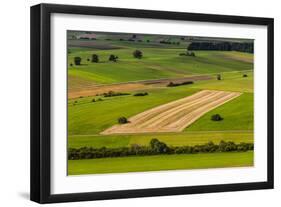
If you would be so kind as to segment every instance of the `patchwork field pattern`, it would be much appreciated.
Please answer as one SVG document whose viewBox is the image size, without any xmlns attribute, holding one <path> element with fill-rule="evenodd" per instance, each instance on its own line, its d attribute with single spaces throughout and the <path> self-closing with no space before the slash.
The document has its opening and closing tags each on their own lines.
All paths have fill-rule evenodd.
<svg viewBox="0 0 281 207">
<path fill-rule="evenodd" d="M 196 81 L 209 80 L 213 79 L 213 77 L 209 75 L 198 75 L 194 76 L 179 78 L 168 78 L 152 80 L 135 81 L 124 83 L 100 85 L 92 84 L 83 84 L 83 87 L 72 86 L 68 92 L 68 98 L 70 99 L 77 98 L 83 96 L 93 96 L 97 94 L 101 94 L 110 91 L 120 92 L 125 91 L 131 91 L 148 89 L 158 87 L 165 87 L 169 82 L 178 83 L 184 82 L 187 81 Z"/>
<path fill-rule="evenodd" d="M 101 133 L 105 135 L 112 134 L 141 133 L 156 132 L 179 132 L 183 130 L 206 113 L 211 110 L 241 95 L 241 93 L 239 92 L 217 91 L 213 90 L 203 90 L 193 95 L 156 107 L 145 111 L 130 118 L 129 119 L 129 123 L 121 125 L 115 125 L 107 129 Z"/>
</svg>

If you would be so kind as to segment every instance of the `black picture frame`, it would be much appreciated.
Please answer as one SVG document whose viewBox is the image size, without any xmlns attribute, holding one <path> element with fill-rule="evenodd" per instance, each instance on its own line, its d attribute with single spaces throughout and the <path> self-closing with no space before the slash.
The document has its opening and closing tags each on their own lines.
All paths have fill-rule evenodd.
<svg viewBox="0 0 281 207">
<path fill-rule="evenodd" d="M 35 202 L 44 203 L 82 201 L 127 198 L 154 196 L 161 196 L 187 194 L 234 191 L 265 189 L 272 189 L 274 185 L 274 149 L 273 145 L 274 119 L 273 102 L 274 90 L 273 86 L 274 74 L 273 68 L 274 56 L 274 20 L 271 18 L 219 15 L 207 14 L 160 11 L 111 8 L 80 6 L 48 4 L 40 4 L 31 7 L 31 110 L 31 150 L 30 155 L 31 159 L 30 190 L 30 199 Z M 268 131 L 267 138 L 267 182 L 255 182 L 232 184 L 227 184 L 196 186 L 159 188 L 97 192 L 93 192 L 69 194 L 51 194 L 50 173 L 51 166 L 50 155 L 51 144 L 50 141 L 51 117 L 50 102 L 51 98 L 50 83 L 51 78 L 50 69 L 50 33 L 51 29 L 50 20 L 50 15 L 54 13 L 59 13 L 123 17 L 144 18 L 168 20 L 174 20 L 217 23 L 229 23 L 267 26 L 267 41 L 268 46 L 267 51 L 267 59 L 268 57 L 267 70 L 268 77 L 267 90 L 268 94 L 267 101 L 267 111 L 268 115 L 267 120 L 267 127 Z"/>
</svg>

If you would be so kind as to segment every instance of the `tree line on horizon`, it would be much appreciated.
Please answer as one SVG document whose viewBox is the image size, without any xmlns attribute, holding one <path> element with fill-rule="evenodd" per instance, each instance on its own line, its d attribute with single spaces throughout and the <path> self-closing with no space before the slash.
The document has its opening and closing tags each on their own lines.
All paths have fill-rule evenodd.
<svg viewBox="0 0 281 207">
<path fill-rule="evenodd" d="M 195 50 L 210 50 L 229 51 L 237 51 L 241 52 L 254 53 L 254 44 L 252 43 L 244 42 L 246 43 L 228 42 L 193 42 L 188 46 L 188 50 L 190 51 Z"/>
</svg>

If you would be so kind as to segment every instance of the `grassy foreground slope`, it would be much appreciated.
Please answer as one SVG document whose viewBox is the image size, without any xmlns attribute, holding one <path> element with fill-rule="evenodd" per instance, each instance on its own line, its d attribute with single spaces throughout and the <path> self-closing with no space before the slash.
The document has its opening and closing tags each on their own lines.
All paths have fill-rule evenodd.
<svg viewBox="0 0 281 207">
<path fill-rule="evenodd" d="M 253 151 L 246 152 L 239 152 L 217 153 L 194 154 L 182 155 L 163 155 L 134 157 L 112 158 L 89 159 L 83 160 L 68 160 L 68 174 L 71 175 L 87 174 L 106 173 L 138 172 L 143 171 L 173 170 L 186 169 L 198 169 L 232 167 L 238 167 L 253 166 Z"/>
</svg>

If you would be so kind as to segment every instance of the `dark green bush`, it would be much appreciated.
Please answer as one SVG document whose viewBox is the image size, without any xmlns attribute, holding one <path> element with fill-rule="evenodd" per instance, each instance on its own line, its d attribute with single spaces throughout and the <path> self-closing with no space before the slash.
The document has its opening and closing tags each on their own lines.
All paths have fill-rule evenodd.
<svg viewBox="0 0 281 207">
<path fill-rule="evenodd" d="M 139 50 L 135 50 L 133 53 L 133 56 L 136 58 L 141 59 L 143 57 L 143 53 Z"/>
<path fill-rule="evenodd" d="M 92 57 L 91 62 L 98 63 L 99 62 L 99 58 L 97 54 L 93 54 Z"/>
<path fill-rule="evenodd" d="M 154 138 L 154 140 L 153 138 L 150 142 L 150 146 L 152 150 L 158 154 L 165 153 L 167 153 L 169 151 L 169 147 L 163 142 L 161 142 L 157 139 Z"/>
<path fill-rule="evenodd" d="M 211 116 L 211 120 L 216 121 L 220 121 L 224 119 L 218 114 L 215 114 Z"/>
<path fill-rule="evenodd" d="M 169 84 L 167 84 L 167 87 L 174 87 L 178 86 L 185 85 L 193 84 L 195 82 L 191 81 L 184 81 L 186 82 L 179 83 L 169 82 Z"/>
<path fill-rule="evenodd" d="M 106 97 L 121 96 L 126 95 L 130 95 L 130 93 L 126 93 L 118 92 L 110 91 L 106 93 L 103 93 L 103 96 Z"/>
<path fill-rule="evenodd" d="M 134 96 L 145 96 L 149 94 L 146 92 L 137 92 L 139 93 L 135 93 Z"/>
<path fill-rule="evenodd" d="M 109 56 L 109 61 L 116 62 L 117 62 L 118 58 L 119 57 L 112 54 Z"/>
<path fill-rule="evenodd" d="M 126 117 L 119 117 L 118 120 L 119 125 L 120 124 L 124 124 L 128 123 L 128 121 Z"/>
<path fill-rule="evenodd" d="M 74 61 L 75 65 L 81 65 L 81 59 L 82 61 L 81 57 L 74 57 Z"/>
</svg>

